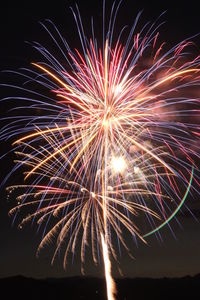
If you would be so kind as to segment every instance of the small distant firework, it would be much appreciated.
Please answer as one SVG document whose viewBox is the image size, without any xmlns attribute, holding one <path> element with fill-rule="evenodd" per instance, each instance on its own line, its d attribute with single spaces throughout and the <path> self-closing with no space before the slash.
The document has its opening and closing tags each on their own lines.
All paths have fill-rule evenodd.
<svg viewBox="0 0 200 300">
<path fill-rule="evenodd" d="M 120 3 L 117 5 L 113 4 L 107 31 L 103 20 L 103 42 L 96 41 L 93 24 L 91 38 L 86 37 L 79 11 L 73 12 L 76 21 L 82 49 L 73 51 L 54 25 L 48 20 L 42 25 L 48 32 L 63 59 L 59 59 L 37 42 L 33 45 L 43 56 L 44 62 L 32 63 L 32 69 L 22 72 L 26 82 L 25 87 L 17 87 L 27 96 L 15 98 L 18 102 L 22 101 L 28 103 L 18 110 L 29 109 L 29 113 L 13 117 L 13 121 L 1 129 L 1 138 L 16 138 L 13 144 L 17 157 L 15 171 L 22 166 L 25 171 L 25 184 L 8 187 L 8 191 L 17 188 L 25 191 L 17 197 L 18 204 L 10 211 L 10 215 L 17 215 L 19 211 L 31 207 L 31 212 L 20 223 L 20 227 L 32 220 L 36 220 L 39 226 L 44 225 L 44 235 L 37 252 L 56 237 L 57 241 L 52 263 L 61 249 L 65 246 L 64 263 L 66 268 L 69 253 L 75 254 L 76 248 L 81 246 L 81 259 L 83 266 L 87 247 L 91 250 L 95 265 L 100 261 L 99 252 L 103 254 L 108 300 L 115 299 L 115 284 L 112 278 L 110 256 L 117 260 L 118 252 L 113 243 L 114 239 L 129 251 L 129 247 L 124 237 L 124 232 L 129 233 L 135 241 L 139 239 L 146 243 L 145 238 L 154 233 L 159 236 L 159 230 L 175 216 L 183 204 L 189 192 L 193 179 L 197 182 L 195 158 L 199 158 L 198 149 L 191 144 L 199 138 L 199 125 L 194 120 L 199 113 L 199 99 L 193 91 L 200 85 L 200 57 L 190 54 L 187 49 L 193 45 L 189 40 L 183 41 L 164 53 L 164 43 L 159 44 L 159 19 L 150 25 L 145 25 L 140 32 L 137 31 L 139 14 L 129 32 L 123 28 L 115 39 L 114 31 L 115 23 Z M 50 97 L 29 87 L 33 83 L 52 93 Z M 105 21 L 105 1 L 103 7 L 103 17 Z M 53 218 L 52 227 L 48 228 Z"/>
</svg>

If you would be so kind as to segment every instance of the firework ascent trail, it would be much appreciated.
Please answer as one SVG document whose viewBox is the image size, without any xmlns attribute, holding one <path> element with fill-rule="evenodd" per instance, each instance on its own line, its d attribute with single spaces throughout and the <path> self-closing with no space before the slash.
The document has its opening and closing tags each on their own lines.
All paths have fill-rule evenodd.
<svg viewBox="0 0 200 300">
<path fill-rule="evenodd" d="M 48 244 L 56 239 L 56 247 L 52 260 L 52 264 L 59 253 L 63 253 L 65 269 L 70 255 L 73 259 L 76 254 L 76 249 L 80 249 L 82 268 L 84 273 L 85 255 L 91 253 L 95 264 L 99 263 L 103 257 L 108 300 L 114 300 L 116 292 L 115 283 L 111 274 L 111 258 L 118 260 L 124 248 L 132 256 L 130 246 L 127 241 L 128 235 L 135 244 L 138 239 L 146 243 L 146 238 L 154 233 L 159 240 L 161 228 L 167 226 L 172 230 L 170 222 L 183 206 L 193 183 L 198 184 L 199 180 L 196 163 L 199 159 L 198 144 L 200 134 L 199 125 L 196 121 L 199 116 L 199 100 L 198 96 L 200 80 L 200 57 L 191 53 L 193 43 L 188 40 L 182 41 L 169 50 L 165 50 L 166 44 L 159 42 L 160 18 L 151 24 L 147 24 L 138 32 L 139 13 L 130 31 L 124 27 L 116 36 L 115 25 L 120 4 L 112 6 L 107 31 L 106 26 L 105 0 L 103 6 L 103 42 L 96 41 L 93 21 L 91 38 L 86 36 L 78 8 L 73 13 L 77 26 L 82 50 L 72 50 L 53 23 L 48 20 L 42 24 L 57 49 L 56 56 L 40 43 L 33 43 L 34 48 L 42 54 L 43 62 L 32 62 L 32 68 L 14 73 L 23 78 L 25 82 L 24 86 L 8 85 L 24 95 L 15 97 L 17 111 L 0 131 L 1 139 L 14 139 L 13 150 L 16 154 L 16 165 L 8 177 L 22 167 L 25 171 L 23 184 L 17 184 L 7 188 L 9 192 L 19 189 L 20 193 L 17 197 L 17 205 L 9 212 L 15 219 L 22 216 L 19 227 L 34 219 L 43 231 L 43 236 L 38 249 L 38 253 Z M 7 97 L 4 101 L 8 101 L 14 97 Z"/>
</svg>

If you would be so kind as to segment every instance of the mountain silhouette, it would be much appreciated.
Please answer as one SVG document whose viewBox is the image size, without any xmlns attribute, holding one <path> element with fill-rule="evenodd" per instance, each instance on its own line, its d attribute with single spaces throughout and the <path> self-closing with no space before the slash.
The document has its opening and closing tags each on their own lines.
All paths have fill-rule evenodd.
<svg viewBox="0 0 200 300">
<path fill-rule="evenodd" d="M 31 299 L 59 300 L 63 299 L 68 300 L 106 300 L 105 283 L 104 279 L 85 277 L 59 278 L 37 279 L 23 277 L 23 276 L 11 277 L 0 279 L 1 299 L 7 300 L 8 299 L 33 300 Z M 137 300 L 152 299 L 156 300 L 187 299 L 199 299 L 200 278 L 200 274 L 193 277 L 188 276 L 181 278 L 165 278 L 159 279 L 141 278 L 129 279 L 131 278 L 117 279 L 116 278 L 117 292 L 116 300 Z"/>
</svg>

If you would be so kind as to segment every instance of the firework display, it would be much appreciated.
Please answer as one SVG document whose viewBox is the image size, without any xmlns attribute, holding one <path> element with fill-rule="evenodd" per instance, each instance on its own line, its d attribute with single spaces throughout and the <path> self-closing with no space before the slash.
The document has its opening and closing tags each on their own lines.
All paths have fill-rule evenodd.
<svg viewBox="0 0 200 300">
<path fill-rule="evenodd" d="M 17 114 L 1 130 L 1 139 L 14 139 L 13 150 L 16 154 L 16 166 L 12 172 L 16 172 L 20 167 L 24 172 L 24 183 L 8 187 L 8 191 L 20 190 L 16 205 L 9 213 L 16 218 L 23 216 L 19 226 L 34 220 L 43 230 L 43 237 L 38 249 L 38 253 L 51 242 L 57 241 L 52 263 L 63 248 L 64 250 L 64 267 L 67 267 L 68 257 L 80 249 L 83 273 L 85 255 L 91 252 L 95 265 L 101 261 L 101 252 L 104 263 L 108 300 L 115 299 L 116 288 L 111 275 L 111 256 L 118 261 L 121 246 L 131 253 L 126 237 L 130 236 L 136 244 L 138 238 L 145 243 L 148 236 L 154 234 L 159 238 L 161 228 L 167 226 L 171 229 L 169 221 L 175 217 L 184 204 L 193 182 L 198 184 L 197 161 L 199 157 L 198 148 L 195 143 L 199 138 L 199 124 L 196 120 L 199 115 L 199 99 L 197 95 L 197 89 L 200 83 L 200 58 L 191 51 L 193 43 L 187 39 L 168 49 L 159 36 L 160 18 L 151 24 L 138 29 L 139 14 L 130 30 L 124 28 L 116 35 L 115 26 L 119 5 L 113 4 L 107 30 L 105 24 L 105 1 L 103 7 L 103 39 L 99 41 L 95 38 L 94 26 L 92 24 L 91 37 L 86 36 L 78 8 L 73 13 L 77 25 L 81 48 L 72 50 L 53 23 L 46 21 L 42 25 L 47 31 L 57 52 L 56 56 L 40 43 L 34 43 L 33 47 L 39 51 L 43 58 L 42 62 L 33 62 L 31 69 L 25 69 L 18 75 L 23 77 L 26 85 L 16 87 L 24 96 L 16 97 Z"/>
</svg>

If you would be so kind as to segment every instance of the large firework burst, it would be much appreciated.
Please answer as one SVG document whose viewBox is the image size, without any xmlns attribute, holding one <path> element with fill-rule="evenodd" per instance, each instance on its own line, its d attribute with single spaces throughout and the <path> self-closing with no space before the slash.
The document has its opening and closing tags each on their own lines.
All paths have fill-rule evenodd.
<svg viewBox="0 0 200 300">
<path fill-rule="evenodd" d="M 50 91 L 52 95 L 48 96 L 30 88 L 18 87 L 22 92 L 31 96 L 16 98 L 27 102 L 26 108 L 38 112 L 13 117 L 13 121 L 1 129 L 1 138 L 15 137 L 14 150 L 17 155 L 17 164 L 13 171 L 25 165 L 25 184 L 12 186 L 7 189 L 21 188 L 25 191 L 17 197 L 18 203 L 9 213 L 16 214 L 20 210 L 30 207 L 33 212 L 24 217 L 19 226 L 34 219 L 39 225 L 44 224 L 44 234 L 38 251 L 56 237 L 57 243 L 52 262 L 63 245 L 65 247 L 64 266 L 66 266 L 68 253 L 75 253 L 77 247 L 81 246 L 81 259 L 84 263 L 86 246 L 91 247 L 94 262 L 99 263 L 99 250 L 103 251 L 108 299 L 114 299 L 114 283 L 111 276 L 110 254 L 117 260 L 117 250 L 113 246 L 113 239 L 128 250 L 124 232 L 128 232 L 135 240 L 140 239 L 145 242 L 145 238 L 151 234 L 156 233 L 174 217 L 185 201 L 194 177 L 195 159 L 198 155 L 197 149 L 190 142 L 199 138 L 199 127 L 192 118 L 198 115 L 199 100 L 190 89 L 199 86 L 199 56 L 193 56 L 186 51 L 193 44 L 187 40 L 183 41 L 167 51 L 163 51 L 164 43 L 159 44 L 159 25 L 158 21 L 137 31 L 138 16 L 127 35 L 124 27 L 115 39 L 114 28 L 119 6 L 113 5 L 106 34 L 103 25 L 103 43 L 99 43 L 95 38 L 93 26 L 91 38 L 86 37 L 78 8 L 74 16 L 76 21 L 82 49 L 73 51 L 54 25 L 49 21 L 41 25 L 48 31 L 61 56 L 62 60 L 50 53 L 47 48 L 37 43 L 33 45 L 43 56 L 44 62 L 32 63 L 32 68 L 20 74 L 25 78 L 27 86 L 33 82 Z M 54 217 L 53 227 L 47 226 Z M 103 8 L 105 17 L 105 2 Z"/>
</svg>

